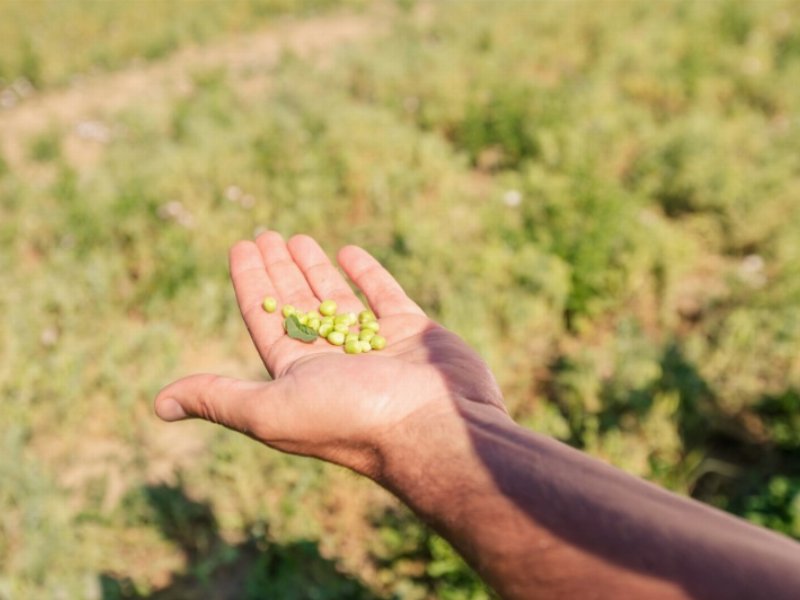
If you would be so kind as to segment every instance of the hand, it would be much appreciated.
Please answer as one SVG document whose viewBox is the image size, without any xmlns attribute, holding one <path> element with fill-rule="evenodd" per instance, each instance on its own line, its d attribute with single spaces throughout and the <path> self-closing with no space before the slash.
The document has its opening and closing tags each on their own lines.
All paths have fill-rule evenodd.
<svg viewBox="0 0 800 600">
<path fill-rule="evenodd" d="M 430 320 L 391 276 L 370 254 L 354 245 L 342 248 L 337 261 L 363 294 L 377 316 L 387 344 L 384 350 L 353 356 L 321 339 L 307 345 L 284 334 L 281 312 L 266 313 L 261 306 L 265 296 L 275 296 L 280 306 L 288 303 L 303 311 L 315 310 L 322 299 L 335 299 L 340 312 L 359 312 L 365 308 L 317 243 L 310 236 L 294 236 L 287 244 L 277 232 L 265 232 L 255 242 L 241 241 L 230 250 L 230 269 L 239 307 L 254 343 L 273 381 L 244 381 L 206 374 L 190 376 L 172 383 L 159 393 L 154 404 L 157 415 L 168 422 L 196 416 L 240 431 L 278 450 L 323 458 L 378 479 L 384 450 L 396 437 L 431 418 L 457 418 L 460 404 L 484 403 L 506 414 L 499 388 L 484 361 L 457 336 Z"/>
</svg>

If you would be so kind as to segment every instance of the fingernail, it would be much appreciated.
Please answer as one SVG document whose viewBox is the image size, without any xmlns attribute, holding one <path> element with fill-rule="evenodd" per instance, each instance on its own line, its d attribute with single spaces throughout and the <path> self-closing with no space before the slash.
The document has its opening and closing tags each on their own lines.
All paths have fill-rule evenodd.
<svg viewBox="0 0 800 600">
<path fill-rule="evenodd" d="M 157 414 L 160 418 L 166 421 L 173 421 L 183 419 L 187 417 L 186 413 L 179 403 L 173 398 L 166 398 L 158 404 Z"/>
</svg>

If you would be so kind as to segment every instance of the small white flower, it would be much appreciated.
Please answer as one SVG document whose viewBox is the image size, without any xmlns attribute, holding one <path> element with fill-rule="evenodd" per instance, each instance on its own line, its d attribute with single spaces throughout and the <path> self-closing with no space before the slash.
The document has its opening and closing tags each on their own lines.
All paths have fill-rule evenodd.
<svg viewBox="0 0 800 600">
<path fill-rule="evenodd" d="M 225 190 L 224 194 L 227 200 L 231 202 L 237 202 L 241 198 L 242 194 L 242 189 L 235 185 L 229 185 Z"/>
<path fill-rule="evenodd" d="M 0 94 L 0 108 L 6 109 L 14 107 L 17 103 L 17 98 L 15 94 L 9 89 L 4 89 Z"/>
<path fill-rule="evenodd" d="M 503 201 L 506 206 L 511 207 L 516 207 L 520 205 L 522 200 L 522 194 L 517 190 L 512 189 L 505 192 L 503 196 Z"/>
<path fill-rule="evenodd" d="M 756 254 L 752 254 L 745 257 L 742 261 L 740 268 L 742 272 L 751 273 L 757 273 L 763 271 L 765 263 L 762 257 Z"/>
<path fill-rule="evenodd" d="M 759 288 L 764 286 L 767 281 L 766 275 L 764 272 L 765 266 L 765 262 L 761 256 L 756 254 L 752 254 L 745 257 L 741 262 L 739 266 L 739 277 L 745 282 L 754 287 Z"/>
<path fill-rule="evenodd" d="M 40 342 L 43 346 L 48 347 L 54 346 L 57 342 L 59 337 L 59 333 L 55 327 L 48 327 L 41 332 L 40 337 Z"/>
<path fill-rule="evenodd" d="M 165 220 L 171 220 L 188 229 L 194 227 L 194 216 L 183 206 L 181 202 L 173 200 L 159 207 L 158 212 L 159 217 Z"/>
<path fill-rule="evenodd" d="M 75 133 L 83 139 L 89 140 L 104 144 L 109 142 L 111 137 L 111 133 L 108 127 L 100 121 L 80 121 L 75 127 Z"/>
<path fill-rule="evenodd" d="M 159 207 L 158 212 L 159 216 L 164 219 L 175 219 L 183 212 L 183 208 L 182 204 L 178 201 L 173 200 Z"/>
<path fill-rule="evenodd" d="M 23 78 L 19 78 L 12 83 L 11 88 L 20 98 L 24 98 L 33 93 L 34 89 L 33 85 L 27 79 Z"/>
</svg>

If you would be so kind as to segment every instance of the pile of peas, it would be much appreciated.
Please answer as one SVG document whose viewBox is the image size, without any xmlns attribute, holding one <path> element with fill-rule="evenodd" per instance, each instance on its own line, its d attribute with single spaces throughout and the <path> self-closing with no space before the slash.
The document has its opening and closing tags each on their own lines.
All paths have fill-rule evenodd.
<svg viewBox="0 0 800 600">
<path fill-rule="evenodd" d="M 317 311 L 303 312 L 288 304 L 282 307 L 281 311 L 285 319 L 289 319 L 293 314 L 300 323 L 315 332 L 334 346 L 343 346 L 346 353 L 351 354 L 357 354 L 369 352 L 373 350 L 382 350 L 386 345 L 386 339 L 378 334 L 380 327 L 375 315 L 371 310 L 364 310 L 357 315 L 351 312 L 347 313 L 337 313 L 338 306 L 335 301 L 326 298 L 319 306 Z M 271 313 L 275 312 L 278 308 L 276 299 L 268 295 L 263 302 L 263 307 L 266 312 Z M 358 325 L 358 331 L 351 331 L 351 327 Z"/>
</svg>

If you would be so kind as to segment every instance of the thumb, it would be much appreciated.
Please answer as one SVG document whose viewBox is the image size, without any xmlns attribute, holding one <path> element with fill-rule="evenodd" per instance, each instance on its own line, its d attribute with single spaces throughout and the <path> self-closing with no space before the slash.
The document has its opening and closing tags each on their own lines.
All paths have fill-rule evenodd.
<svg viewBox="0 0 800 600">
<path fill-rule="evenodd" d="M 165 421 L 175 421 L 193 417 L 207 420 L 247 434 L 256 435 L 267 421 L 267 414 L 274 411 L 277 402 L 281 395 L 280 390 L 283 386 L 278 382 L 262 382 L 246 381 L 209 374 L 197 374 L 180 379 L 163 388 L 155 398 L 155 414 Z"/>
</svg>

